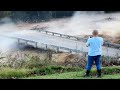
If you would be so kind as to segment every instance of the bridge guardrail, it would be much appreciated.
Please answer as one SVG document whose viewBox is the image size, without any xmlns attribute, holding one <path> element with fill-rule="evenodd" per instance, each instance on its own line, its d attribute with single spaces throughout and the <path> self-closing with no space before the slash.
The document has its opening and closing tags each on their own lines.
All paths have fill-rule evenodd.
<svg viewBox="0 0 120 90">
<path fill-rule="evenodd" d="M 72 40 L 86 42 L 87 40 L 87 38 L 82 38 L 74 36 L 67 35 L 54 32 L 48 31 L 38 28 L 34 29 L 34 28 L 30 30 L 36 30 L 40 32 L 45 32 L 47 34 L 54 36 L 58 35 L 58 36 L 62 38 L 66 38 Z M 103 45 L 108 47 L 112 47 L 115 48 L 120 49 L 120 44 L 115 44 L 108 42 L 105 41 Z"/>
<path fill-rule="evenodd" d="M 45 43 L 40 43 L 40 44 L 44 45 L 44 49 L 48 50 L 47 49 L 52 49 L 55 50 L 57 52 L 65 50 L 68 51 L 69 53 L 87 53 L 87 52 L 84 52 L 79 50 L 68 48 L 67 47 L 56 46 L 57 45 L 45 44 Z M 22 39 L 22 38 L 10 37 L 10 36 L 1 35 L 5 37 L 12 38 L 12 39 L 17 39 L 17 41 L 20 45 L 21 41 L 25 41 L 21 43 L 25 43 L 25 45 L 29 45 L 28 42 L 34 43 L 34 46 L 32 47 L 39 48 L 38 44 L 39 45 L 38 42 L 36 42 L 31 40 Z M 52 46 L 53 48 L 51 48 Z M 55 49 L 54 49 L 55 48 Z"/>
</svg>

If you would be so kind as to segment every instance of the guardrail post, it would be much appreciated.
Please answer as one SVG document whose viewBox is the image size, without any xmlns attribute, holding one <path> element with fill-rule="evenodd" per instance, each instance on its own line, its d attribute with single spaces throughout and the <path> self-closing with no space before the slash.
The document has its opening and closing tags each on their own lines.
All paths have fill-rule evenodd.
<svg viewBox="0 0 120 90">
<path fill-rule="evenodd" d="M 27 46 L 28 41 L 26 41 L 25 43 Z"/>
<path fill-rule="evenodd" d="M 70 39 L 70 36 L 68 36 L 66 37 Z"/>
<path fill-rule="evenodd" d="M 37 49 L 37 43 L 36 41 L 35 46 Z"/>
<path fill-rule="evenodd" d="M 76 49 L 76 54 L 78 54 L 78 51 Z"/>
<path fill-rule="evenodd" d="M 47 49 L 47 43 L 46 45 L 46 51 Z"/>
<path fill-rule="evenodd" d="M 71 48 L 70 50 L 69 50 L 71 54 L 72 52 Z"/>
<path fill-rule="evenodd" d="M 59 52 L 59 47 L 57 47 L 57 52 Z"/>
<path fill-rule="evenodd" d="M 48 32 L 49 31 L 45 31 L 47 35 Z"/>
<path fill-rule="evenodd" d="M 108 42 L 108 48 L 110 46 Z"/>
<path fill-rule="evenodd" d="M 62 34 L 60 34 L 60 37 L 62 37 Z"/>
<path fill-rule="evenodd" d="M 51 34 L 54 36 L 54 33 Z"/>
<path fill-rule="evenodd" d="M 79 38 L 75 38 L 78 40 L 79 40 Z"/>
<path fill-rule="evenodd" d="M 20 39 L 18 39 L 18 45 L 20 43 Z"/>
<path fill-rule="evenodd" d="M 86 52 L 85 52 L 85 56 L 86 58 L 88 53 Z"/>
</svg>

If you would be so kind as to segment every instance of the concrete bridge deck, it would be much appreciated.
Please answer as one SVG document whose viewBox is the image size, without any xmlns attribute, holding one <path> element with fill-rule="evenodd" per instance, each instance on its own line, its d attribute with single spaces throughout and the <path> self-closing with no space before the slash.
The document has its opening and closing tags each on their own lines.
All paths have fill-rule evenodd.
<svg viewBox="0 0 120 90">
<path fill-rule="evenodd" d="M 7 37 L 11 37 L 15 39 L 15 38 L 21 40 L 25 41 L 28 44 L 33 43 L 31 42 L 35 43 L 34 45 L 40 48 L 45 47 L 47 47 L 45 46 L 46 44 L 48 48 L 49 47 L 54 47 L 56 49 L 60 49 L 58 50 L 64 51 L 66 50 L 72 53 L 72 52 L 76 53 L 74 52 L 87 52 L 88 50 L 88 49 L 85 44 L 86 43 L 81 41 L 75 40 L 73 40 L 65 38 L 57 37 L 53 35 L 51 35 L 44 33 L 39 33 L 36 31 L 26 30 L 24 34 L 24 30 L 23 32 L 18 32 L 4 33 L 6 34 L 1 33 L 1 35 L 3 35 Z M 107 56 L 111 56 L 113 57 L 117 55 L 120 56 L 120 49 L 117 49 L 103 46 L 103 55 Z"/>
</svg>

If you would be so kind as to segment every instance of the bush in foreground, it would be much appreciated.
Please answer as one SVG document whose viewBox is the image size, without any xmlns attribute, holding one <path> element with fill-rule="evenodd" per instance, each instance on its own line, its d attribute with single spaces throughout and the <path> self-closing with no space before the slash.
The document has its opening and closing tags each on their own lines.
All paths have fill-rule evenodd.
<svg viewBox="0 0 120 90">
<path fill-rule="evenodd" d="M 102 74 L 105 75 L 110 75 L 120 73 L 120 66 L 116 66 L 112 67 L 103 67 L 102 70 Z M 92 69 L 90 74 L 93 76 L 94 76 L 98 73 L 97 72 L 95 68 L 93 69 Z"/>
<path fill-rule="evenodd" d="M 30 70 L 26 69 L 20 69 L 6 68 L 2 68 L 0 71 L 0 78 L 3 79 L 15 79 L 16 78 L 25 77 L 29 76 Z"/>
<path fill-rule="evenodd" d="M 32 76 L 39 75 L 45 75 L 57 73 L 69 72 L 73 71 L 72 72 L 76 71 L 80 71 L 83 69 L 79 68 L 70 68 L 58 66 L 46 66 L 44 67 L 39 68 L 27 69 L 23 68 L 21 69 L 7 68 L 0 68 L 0 79 L 15 79 L 19 78 Z"/>
</svg>

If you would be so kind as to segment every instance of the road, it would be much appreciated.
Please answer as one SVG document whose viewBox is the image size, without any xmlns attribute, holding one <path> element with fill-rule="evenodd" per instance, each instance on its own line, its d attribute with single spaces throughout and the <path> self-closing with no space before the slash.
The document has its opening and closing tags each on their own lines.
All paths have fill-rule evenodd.
<svg viewBox="0 0 120 90">
<path fill-rule="evenodd" d="M 3 34 L 3 33 L 1 34 L 11 37 L 15 36 L 13 37 L 29 40 L 34 41 L 40 43 L 48 44 L 62 47 L 66 47 L 67 48 L 80 50 L 84 52 L 87 52 L 88 51 L 88 47 L 86 47 L 85 43 L 80 41 L 76 41 L 68 39 L 55 36 L 49 35 L 44 33 L 36 32 L 38 31 L 24 30 L 20 30 L 22 31 L 11 32 L 7 32 Z M 120 50 L 118 49 L 117 49 L 106 47 L 103 46 L 102 51 L 103 51 L 102 55 L 109 56 L 113 56 L 113 57 L 117 55 L 117 53 L 119 57 L 120 55 Z"/>
</svg>

